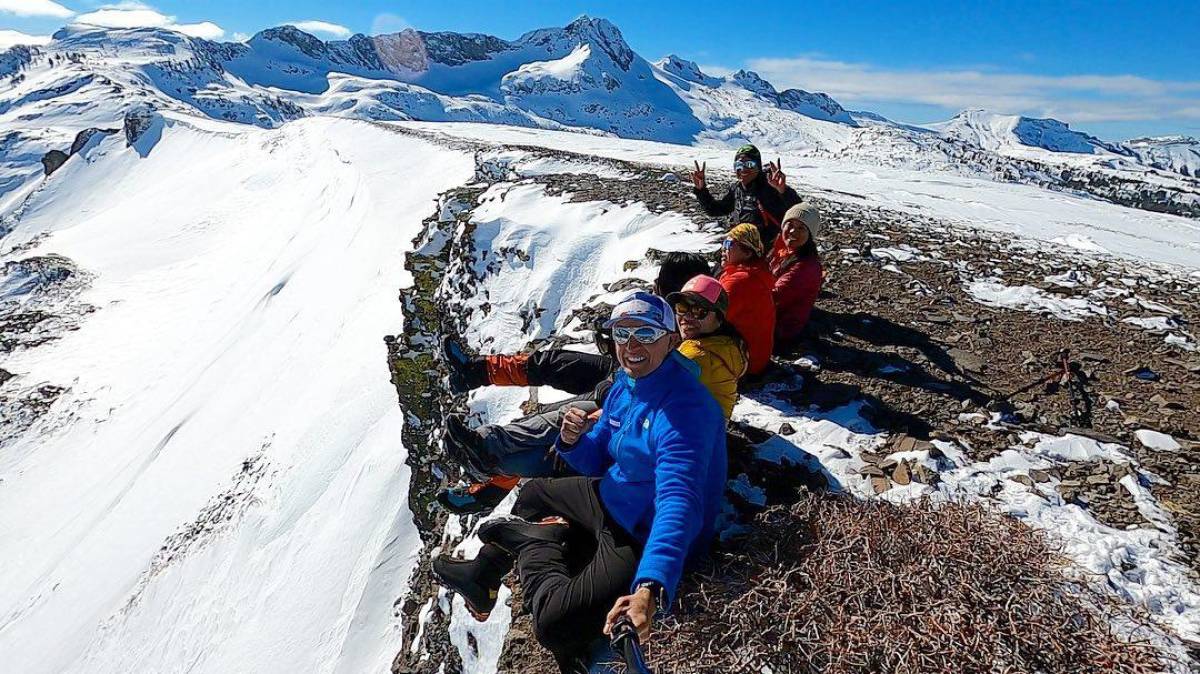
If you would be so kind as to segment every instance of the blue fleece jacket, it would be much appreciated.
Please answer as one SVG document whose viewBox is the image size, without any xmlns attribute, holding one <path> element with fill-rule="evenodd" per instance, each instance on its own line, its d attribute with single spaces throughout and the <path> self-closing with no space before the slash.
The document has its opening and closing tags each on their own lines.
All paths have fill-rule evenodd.
<svg viewBox="0 0 1200 674">
<path fill-rule="evenodd" d="M 663 586 L 671 603 L 687 560 L 706 551 L 714 533 L 714 522 L 721 508 L 727 472 L 725 421 L 721 408 L 698 378 L 698 367 L 675 351 L 652 374 L 634 380 L 620 371 L 605 400 L 602 414 L 595 426 L 572 447 L 559 447 L 560 455 L 580 474 L 602 478 L 599 493 L 606 510 L 624 529 L 645 545 L 633 586 L 652 579 Z"/>
</svg>

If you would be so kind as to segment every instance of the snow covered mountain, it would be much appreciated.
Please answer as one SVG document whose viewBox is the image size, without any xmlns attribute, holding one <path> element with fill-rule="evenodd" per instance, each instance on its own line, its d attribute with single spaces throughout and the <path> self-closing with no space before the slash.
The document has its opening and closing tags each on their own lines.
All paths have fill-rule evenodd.
<svg viewBox="0 0 1200 674">
<path fill-rule="evenodd" d="M 0 197 L 41 173 L 40 159 L 53 148 L 65 152 L 78 133 L 88 128 L 120 128 L 127 110 L 141 106 L 269 127 L 310 115 L 334 115 L 361 119 L 488 122 L 688 144 L 756 142 L 768 152 L 841 158 L 896 167 L 925 168 L 1064 189 L 1082 189 L 1141 208 L 1149 200 L 1168 212 L 1200 212 L 1194 162 L 1179 143 L 1122 147 L 1071 130 L 1062 122 L 966 111 L 948 122 L 925 129 L 896 123 L 868 112 L 850 113 L 828 95 L 795 89 L 781 91 L 752 71 L 739 71 L 728 77 L 707 76 L 695 63 L 673 55 L 651 64 L 633 50 L 610 21 L 584 16 L 561 28 L 537 29 L 511 40 L 480 34 L 412 31 L 326 42 L 289 25 L 265 30 L 243 43 L 217 43 L 161 29 L 105 29 L 74 24 L 59 31 L 48 45 L 14 47 L 0 54 Z"/>
<path fill-rule="evenodd" d="M 965 110 L 946 122 L 929 126 L 944 136 L 959 139 L 988 150 L 999 152 L 1012 152 L 1030 148 L 1038 148 L 1052 152 L 1091 154 L 1111 152 L 1110 146 L 1096 138 L 1070 129 L 1068 125 L 1058 120 L 1029 118 L 1024 116 L 995 114 L 981 109 Z"/>
<path fill-rule="evenodd" d="M 1127 141 L 1121 145 L 1137 156 L 1144 163 L 1152 167 L 1176 172 L 1185 176 L 1200 177 L 1200 139 L 1182 136 L 1140 138 Z"/>
</svg>

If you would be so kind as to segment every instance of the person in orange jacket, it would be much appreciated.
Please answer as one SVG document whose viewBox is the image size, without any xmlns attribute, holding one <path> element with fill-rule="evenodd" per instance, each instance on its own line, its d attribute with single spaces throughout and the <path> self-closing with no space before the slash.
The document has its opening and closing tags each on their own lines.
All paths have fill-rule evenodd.
<svg viewBox="0 0 1200 674">
<path fill-rule="evenodd" d="M 749 374 L 761 374 L 768 365 L 774 345 L 774 334 L 776 327 L 776 308 L 772 295 L 775 279 L 768 266 L 762 241 L 757 227 L 751 223 L 741 223 L 730 230 L 723 243 L 720 283 L 730 298 L 727 319 L 745 339 L 749 352 Z"/>
</svg>

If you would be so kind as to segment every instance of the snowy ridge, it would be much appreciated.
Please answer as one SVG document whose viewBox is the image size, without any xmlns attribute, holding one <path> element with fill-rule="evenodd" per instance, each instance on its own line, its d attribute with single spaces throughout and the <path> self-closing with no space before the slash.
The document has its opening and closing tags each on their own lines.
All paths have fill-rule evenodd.
<svg viewBox="0 0 1200 674">
<path fill-rule="evenodd" d="M 629 47 L 618 28 L 607 20 L 583 16 L 564 27 L 533 30 L 512 41 L 482 34 L 430 33 L 413 30 L 327 42 L 289 25 L 264 30 L 245 43 L 218 43 L 157 29 L 109 29 L 68 25 L 44 46 L 17 46 L 0 54 L 0 137 L 6 151 L 0 163 L 0 196 L 38 175 L 37 159 L 90 126 L 112 126 L 135 103 L 271 128 L 306 115 L 335 115 L 377 120 L 468 121 L 579 131 L 686 144 L 740 144 L 749 140 L 775 150 L 899 167 L 927 169 L 1092 193 L 1131 206 L 1191 214 L 1200 213 L 1200 192 L 1187 146 L 1140 143 L 1138 147 L 1109 144 L 1071 130 L 1060 122 L 968 111 L 930 130 L 898 124 L 867 112 L 850 113 L 828 95 L 795 89 L 781 91 L 755 73 L 742 70 L 728 77 L 706 76 L 695 63 L 673 55 L 651 64 Z"/>
<path fill-rule="evenodd" d="M 4 355 L 5 392 L 14 396 L 45 381 L 65 388 L 28 431 L 7 440 L 0 461 L 0 553 L 6 561 L 0 580 L 0 651 L 7 668 L 21 672 L 236 671 L 379 671 L 396 655 L 400 638 L 389 599 L 403 594 L 419 539 L 405 505 L 408 477 L 398 439 L 404 419 L 388 377 L 381 337 L 402 325 L 394 290 L 407 281 L 399 262 L 438 191 L 471 179 L 471 156 L 442 149 L 358 121 L 306 119 L 275 131 L 221 122 L 171 119 L 160 141 L 144 159 L 118 135 L 107 136 L 84 162 L 73 160 L 29 201 L 19 225 L 4 241 L 4 262 L 54 254 L 72 260 L 91 280 L 78 299 L 95 309 L 52 341 Z"/>
<path fill-rule="evenodd" d="M 1052 152 L 1094 154 L 1110 151 L 1108 146 L 1092 136 L 1071 130 L 1066 124 L 1054 119 L 1037 119 L 1014 115 L 999 115 L 983 110 L 975 109 L 961 112 L 949 121 L 929 126 L 945 136 L 966 141 L 988 150 L 1013 152 L 1025 148 L 1038 148 Z"/>
</svg>

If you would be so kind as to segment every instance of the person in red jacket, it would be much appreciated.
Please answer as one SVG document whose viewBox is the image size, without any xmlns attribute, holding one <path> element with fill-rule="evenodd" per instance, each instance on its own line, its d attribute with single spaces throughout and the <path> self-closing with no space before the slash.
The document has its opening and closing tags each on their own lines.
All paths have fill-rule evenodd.
<svg viewBox="0 0 1200 674">
<path fill-rule="evenodd" d="M 761 374 L 767 366 L 773 349 L 776 324 L 776 309 L 772 295 L 775 279 L 767 265 L 764 248 L 757 225 L 750 223 L 741 223 L 729 231 L 723 243 L 722 268 L 719 279 L 729 298 L 729 309 L 726 318 L 746 340 L 749 356 L 749 374 Z"/>
<path fill-rule="evenodd" d="M 772 293 L 776 310 L 775 347 L 784 347 L 794 342 L 806 326 L 823 282 L 823 272 L 815 241 L 821 230 L 822 224 L 820 214 L 812 204 L 803 202 L 789 208 L 783 219 L 781 232 L 768 258 L 768 264 L 775 281 Z"/>
</svg>

